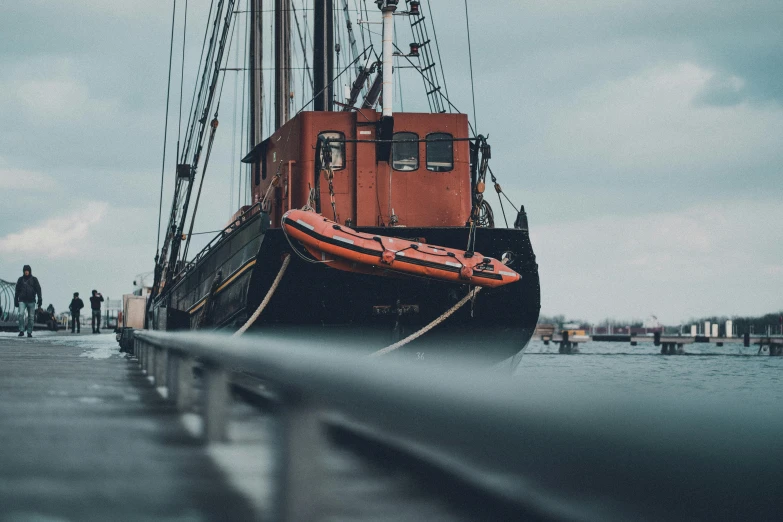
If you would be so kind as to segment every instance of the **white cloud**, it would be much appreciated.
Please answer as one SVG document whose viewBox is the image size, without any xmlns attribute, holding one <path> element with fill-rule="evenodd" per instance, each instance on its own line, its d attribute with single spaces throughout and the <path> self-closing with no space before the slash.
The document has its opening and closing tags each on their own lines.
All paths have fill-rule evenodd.
<svg viewBox="0 0 783 522">
<path fill-rule="evenodd" d="M 56 181 L 51 176 L 38 172 L 23 169 L 11 168 L 4 159 L 0 155 L 0 189 L 8 191 L 33 189 L 41 191 L 52 191 L 56 186 Z"/>
<path fill-rule="evenodd" d="M 90 202 L 82 209 L 60 217 L 50 219 L 38 225 L 27 228 L 17 233 L 9 234 L 0 239 L 0 254 L 23 254 L 55 259 L 72 257 L 78 255 L 92 228 L 101 222 L 107 214 L 109 204 L 102 202 Z"/>
<path fill-rule="evenodd" d="M 677 63 L 653 68 L 616 82 L 609 82 L 583 90 L 571 103 L 561 108 L 543 137 L 546 154 L 550 157 L 569 157 L 581 164 L 588 162 L 630 172 L 676 172 L 685 169 L 718 169 L 726 165 L 752 165 L 757 158 L 777 154 L 779 137 L 783 136 L 782 109 L 741 104 L 730 107 L 717 107 L 694 103 L 715 78 L 716 72 L 691 63 Z M 740 83 L 740 78 L 730 78 L 731 82 Z"/>
<path fill-rule="evenodd" d="M 21 83 L 17 90 L 17 96 L 24 105 L 35 117 L 53 119 L 64 119 L 80 114 L 84 105 L 88 102 L 89 98 L 87 89 L 85 85 L 73 79 L 67 78 L 59 79 L 33 80 Z"/>
<path fill-rule="evenodd" d="M 774 237 L 780 232 L 773 219 L 778 203 L 759 201 L 732 201 L 719 204 L 705 204 L 674 212 L 667 212 L 633 217 L 609 216 L 533 228 L 532 237 L 541 273 L 542 305 L 544 313 L 561 313 L 597 321 L 606 317 L 641 318 L 653 313 L 666 322 L 673 323 L 698 315 L 759 313 L 773 311 L 780 303 L 779 289 L 783 283 L 783 245 Z"/>
</svg>

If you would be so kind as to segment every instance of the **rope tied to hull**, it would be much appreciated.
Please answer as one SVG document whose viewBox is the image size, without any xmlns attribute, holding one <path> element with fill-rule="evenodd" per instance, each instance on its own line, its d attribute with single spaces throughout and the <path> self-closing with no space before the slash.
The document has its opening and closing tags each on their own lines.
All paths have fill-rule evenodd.
<svg viewBox="0 0 783 522">
<path fill-rule="evenodd" d="M 405 338 L 387 347 L 377 351 L 369 355 L 371 357 L 377 357 L 385 355 L 402 347 L 425 334 L 443 322 L 474 298 L 482 289 L 482 287 L 476 287 L 440 316 L 428 324 L 424 327 Z"/>
<path fill-rule="evenodd" d="M 231 336 L 234 337 L 238 337 L 245 333 L 249 328 L 258 318 L 264 310 L 273 296 L 279 285 L 290 263 L 291 258 L 291 254 L 287 254 L 278 273 L 272 285 L 261 303 L 254 313 L 240 329 Z"/>
<path fill-rule="evenodd" d="M 476 297 L 483 287 L 474 287 L 468 294 L 455 304 L 440 316 L 424 327 L 405 338 L 387 347 L 372 353 L 368 357 L 377 357 L 382 356 L 396 350 L 417 339 L 431 330 L 446 320 L 466 304 L 470 301 L 472 307 L 475 302 Z M 502 261 L 504 265 L 508 263 L 508 258 Z M 471 307 L 471 316 L 473 315 L 473 311 Z"/>
</svg>

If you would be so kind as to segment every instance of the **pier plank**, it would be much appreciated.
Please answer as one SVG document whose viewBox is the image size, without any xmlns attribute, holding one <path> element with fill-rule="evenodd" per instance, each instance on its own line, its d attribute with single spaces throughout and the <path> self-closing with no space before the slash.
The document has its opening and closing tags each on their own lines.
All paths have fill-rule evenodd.
<svg viewBox="0 0 783 522">
<path fill-rule="evenodd" d="M 90 520 L 248 520 L 256 517 L 244 499 L 225 483 L 223 475 L 215 468 L 205 448 L 195 443 L 180 422 L 175 408 L 161 398 L 138 368 L 119 355 L 112 334 L 72 336 L 61 334 L 42 335 L 29 339 L 6 335 L 0 337 L 0 463 L 0 503 L 2 515 L 21 520 L 43 519 Z"/>
</svg>

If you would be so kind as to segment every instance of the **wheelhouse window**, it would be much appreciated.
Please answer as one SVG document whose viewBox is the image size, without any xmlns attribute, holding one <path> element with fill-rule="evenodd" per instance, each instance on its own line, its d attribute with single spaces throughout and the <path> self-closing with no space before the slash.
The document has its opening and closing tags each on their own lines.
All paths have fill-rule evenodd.
<svg viewBox="0 0 783 522">
<path fill-rule="evenodd" d="M 427 136 L 426 149 L 426 162 L 427 170 L 437 172 L 445 172 L 453 170 L 454 159 L 453 154 L 453 135 L 445 133 L 432 133 Z"/>
<path fill-rule="evenodd" d="M 319 138 L 323 138 L 329 140 L 336 140 L 329 143 L 329 147 L 331 150 L 331 165 L 333 170 L 341 170 L 345 168 L 345 136 L 343 132 L 330 131 L 328 132 L 319 133 Z"/>
<path fill-rule="evenodd" d="M 394 170 L 401 171 L 413 171 L 419 169 L 419 145 L 418 141 L 419 137 L 416 133 L 406 132 L 398 132 L 393 135 L 392 160 L 392 166 Z"/>
</svg>

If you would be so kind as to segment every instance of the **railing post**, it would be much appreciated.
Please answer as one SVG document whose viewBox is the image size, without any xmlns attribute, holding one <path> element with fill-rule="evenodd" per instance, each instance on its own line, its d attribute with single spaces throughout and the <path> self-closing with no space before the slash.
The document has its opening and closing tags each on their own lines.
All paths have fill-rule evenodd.
<svg viewBox="0 0 783 522">
<path fill-rule="evenodd" d="M 147 351 L 148 345 L 145 341 L 141 341 L 139 346 L 140 352 L 138 356 L 140 364 L 141 369 L 144 373 L 146 371 L 147 359 Z"/>
<path fill-rule="evenodd" d="M 156 361 L 154 377 L 155 381 L 155 386 L 158 387 L 166 386 L 166 376 L 168 368 L 168 350 L 159 346 L 156 350 Z"/>
<path fill-rule="evenodd" d="M 178 374 L 179 362 L 181 355 L 174 351 L 169 351 L 167 356 L 166 377 L 166 381 L 167 395 L 168 399 L 176 403 L 178 390 Z"/>
<path fill-rule="evenodd" d="M 193 394 L 193 370 L 192 359 L 184 355 L 180 356 L 175 356 L 176 362 L 176 381 L 175 385 L 176 387 L 175 398 L 177 409 L 181 412 L 189 410 L 193 402 L 192 396 Z"/>
<path fill-rule="evenodd" d="M 203 436 L 205 442 L 222 442 L 227 441 L 227 429 L 230 397 L 229 396 L 228 373 L 224 368 L 207 364 L 204 369 L 203 423 L 204 427 Z"/>
<path fill-rule="evenodd" d="M 324 505 L 319 487 L 323 483 L 322 467 L 323 449 L 327 443 L 325 431 L 320 418 L 320 410 L 316 404 L 300 396 L 289 396 L 284 399 L 281 422 L 282 426 L 280 445 L 281 450 L 280 483 L 277 506 L 279 519 L 289 522 L 305 520 L 316 520 L 323 516 Z"/>
<path fill-rule="evenodd" d="M 158 364 L 158 352 L 159 348 L 156 346 L 150 346 L 149 355 L 149 368 L 147 368 L 147 377 L 152 377 L 154 382 L 155 376 L 155 370 Z"/>
</svg>

